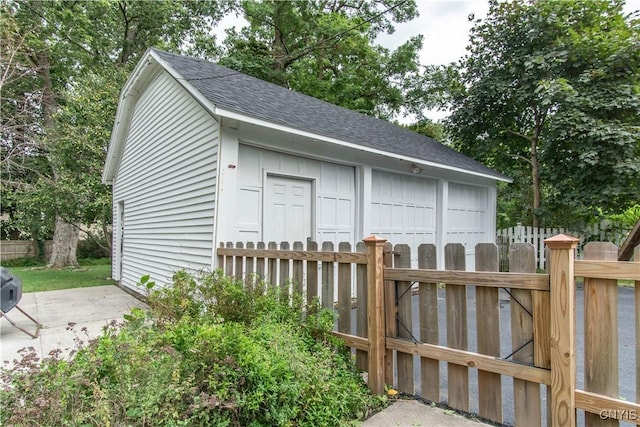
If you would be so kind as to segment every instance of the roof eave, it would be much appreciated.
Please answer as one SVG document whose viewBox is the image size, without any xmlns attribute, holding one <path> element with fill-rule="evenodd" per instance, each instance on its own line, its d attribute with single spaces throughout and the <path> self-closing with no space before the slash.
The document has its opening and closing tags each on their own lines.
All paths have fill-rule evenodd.
<svg viewBox="0 0 640 427">
<path fill-rule="evenodd" d="M 412 157 L 364 146 L 351 142 L 279 124 L 242 113 L 217 107 L 168 63 L 159 56 L 153 49 L 149 49 L 143 56 L 125 85 L 122 91 L 102 177 L 103 184 L 111 184 L 116 173 L 124 148 L 124 144 L 129 127 L 132 111 L 138 96 L 152 77 L 161 67 L 169 74 L 214 117 L 221 117 L 233 119 L 276 130 L 354 149 L 368 152 L 433 168 L 457 172 L 509 183 L 513 180 L 497 173 L 493 174 L 479 172 Z"/>
<path fill-rule="evenodd" d="M 132 112 L 138 97 L 144 86 L 158 69 L 158 64 L 152 50 L 148 49 L 136 66 L 122 89 L 119 100 L 114 124 L 110 139 L 101 181 L 105 184 L 112 184 L 116 172 L 123 153 L 125 140 L 128 132 Z"/>
<path fill-rule="evenodd" d="M 429 161 L 424 159 L 416 158 L 373 148 L 342 140 L 274 123 L 266 120 L 253 117 L 240 113 L 220 108 L 214 106 L 212 112 L 215 116 L 237 120 L 268 128 L 325 142 L 345 147 L 377 154 L 399 160 L 406 161 L 420 165 L 438 169 L 463 173 L 498 181 L 510 183 L 513 181 L 509 178 L 498 174 L 493 174 L 483 173 L 457 167 Z"/>
</svg>

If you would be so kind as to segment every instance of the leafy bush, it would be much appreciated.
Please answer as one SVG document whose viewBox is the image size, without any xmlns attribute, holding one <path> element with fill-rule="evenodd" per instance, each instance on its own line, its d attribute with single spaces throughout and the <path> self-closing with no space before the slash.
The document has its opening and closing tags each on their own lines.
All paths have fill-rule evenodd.
<svg viewBox="0 0 640 427">
<path fill-rule="evenodd" d="M 215 273 L 196 278 L 184 272 L 178 272 L 174 277 L 173 286 L 157 290 L 146 277 L 141 282 L 151 288 L 148 311 L 135 310 L 125 317 L 124 325 L 108 327 L 100 338 L 92 341 L 69 361 L 56 357 L 39 364 L 28 355 L 14 370 L 2 372 L 0 396 L 0 425 L 113 425 L 330 426 L 347 424 L 380 408 L 384 401 L 370 395 L 344 346 L 329 333 L 334 323 L 334 313 L 316 307 L 303 307 L 300 296 L 290 296 L 262 285 L 250 290 L 243 289 L 242 283 Z"/>
<path fill-rule="evenodd" d="M 88 238 L 78 241 L 77 252 L 77 258 L 101 258 L 108 257 L 112 254 L 109 253 L 108 246 L 104 237 L 89 236 Z"/>
<path fill-rule="evenodd" d="M 43 266 L 44 262 L 32 257 L 20 257 L 22 258 L 17 258 L 6 260 L 8 259 L 2 259 L 2 267 L 24 267 Z"/>
</svg>

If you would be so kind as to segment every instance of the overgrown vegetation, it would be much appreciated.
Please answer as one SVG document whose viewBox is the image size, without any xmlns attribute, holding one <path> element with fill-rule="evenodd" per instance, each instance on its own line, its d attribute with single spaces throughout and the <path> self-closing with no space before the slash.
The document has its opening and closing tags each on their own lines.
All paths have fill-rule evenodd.
<svg viewBox="0 0 640 427">
<path fill-rule="evenodd" d="M 334 323 L 334 312 L 303 306 L 301 298 L 283 294 L 277 289 L 260 286 L 246 291 L 241 283 L 215 273 L 196 278 L 184 272 L 178 272 L 171 287 L 151 291 L 149 297 L 150 310 L 131 312 L 120 327 L 111 326 L 68 361 L 53 357 L 40 363 L 28 356 L 12 370 L 2 372 L 0 396 L 0 425 L 109 425 L 322 426 L 347 425 L 380 408 L 384 402 L 370 394 L 343 344 L 329 333 Z M 154 288 L 146 277 L 141 284 Z"/>
</svg>

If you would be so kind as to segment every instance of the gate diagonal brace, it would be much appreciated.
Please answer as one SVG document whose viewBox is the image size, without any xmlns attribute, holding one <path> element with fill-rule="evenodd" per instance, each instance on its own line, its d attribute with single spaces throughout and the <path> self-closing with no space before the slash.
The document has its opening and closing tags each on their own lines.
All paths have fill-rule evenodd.
<svg viewBox="0 0 640 427">
<path fill-rule="evenodd" d="M 509 290 L 509 289 L 503 287 L 502 289 L 509 295 L 511 299 L 515 301 L 528 315 L 533 318 L 533 313 L 528 309 L 516 298 L 513 295 Z"/>
<path fill-rule="evenodd" d="M 408 292 L 411 297 L 411 291 L 413 287 L 417 282 L 413 281 L 411 284 L 402 294 L 398 295 L 397 290 L 397 281 L 396 284 L 396 299 L 395 297 L 396 312 L 395 316 L 397 325 L 407 332 L 411 337 L 414 343 L 417 344 L 421 343 L 412 333 L 400 320 L 397 309 L 399 304 L 400 299 L 404 297 Z"/>
<path fill-rule="evenodd" d="M 15 305 L 15 309 L 16 308 L 36 325 L 36 329 L 34 333 L 32 333 L 25 329 L 19 326 L 8 317 L 6 313 L 0 311 L 0 317 L 4 318 L 14 327 L 24 333 L 28 335 L 34 339 L 39 336 L 39 332 L 42 327 L 42 325 L 30 315 L 17 305 Z"/>
</svg>

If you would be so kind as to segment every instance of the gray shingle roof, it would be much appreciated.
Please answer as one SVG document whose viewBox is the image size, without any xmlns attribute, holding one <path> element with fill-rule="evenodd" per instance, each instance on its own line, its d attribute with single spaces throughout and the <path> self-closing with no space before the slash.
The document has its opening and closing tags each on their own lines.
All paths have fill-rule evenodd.
<svg viewBox="0 0 640 427">
<path fill-rule="evenodd" d="M 154 49 L 155 53 L 176 71 L 214 105 L 220 108 L 269 122 L 363 146 L 369 148 L 483 174 L 500 180 L 509 179 L 503 175 L 460 153 L 445 146 L 433 139 L 413 132 L 386 121 L 355 112 L 218 65 L 205 60 L 163 52 Z"/>
</svg>

